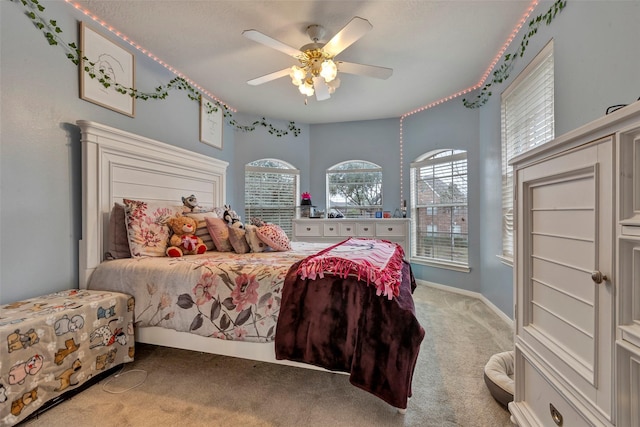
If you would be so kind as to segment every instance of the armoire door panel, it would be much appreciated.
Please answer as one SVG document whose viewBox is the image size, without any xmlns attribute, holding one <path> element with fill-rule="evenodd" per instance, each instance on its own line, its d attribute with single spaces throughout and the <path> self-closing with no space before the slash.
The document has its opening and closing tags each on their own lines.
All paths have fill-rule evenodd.
<svg viewBox="0 0 640 427">
<path fill-rule="evenodd" d="M 548 364 L 548 368 L 609 419 L 613 404 L 612 381 L 612 345 L 613 330 L 612 253 L 613 231 L 613 143 L 611 137 L 602 141 L 559 154 L 546 161 L 534 163 L 517 171 L 517 248 L 519 265 L 516 279 L 520 288 L 517 296 L 519 308 L 518 340 L 526 344 L 526 348 Z M 592 278 L 593 271 L 600 271 L 608 278 L 598 285 Z"/>
</svg>

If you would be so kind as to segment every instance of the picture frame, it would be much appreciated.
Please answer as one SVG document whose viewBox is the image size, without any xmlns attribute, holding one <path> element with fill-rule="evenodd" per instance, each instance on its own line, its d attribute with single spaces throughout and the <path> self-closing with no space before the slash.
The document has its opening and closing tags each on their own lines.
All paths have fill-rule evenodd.
<svg viewBox="0 0 640 427">
<path fill-rule="evenodd" d="M 80 98 L 130 117 L 135 117 L 135 97 L 117 92 L 114 84 L 107 88 L 99 81 L 103 72 L 113 83 L 117 83 L 126 88 L 134 88 L 135 80 L 135 57 L 131 52 L 116 44 L 101 34 L 97 32 L 80 21 L 80 48 L 83 54 L 79 64 Z M 89 67 L 91 72 L 85 70 L 85 67 Z M 96 74 L 93 79 L 90 74 Z"/>
<path fill-rule="evenodd" d="M 223 149 L 223 111 L 222 107 L 217 105 L 212 101 L 201 96 L 200 103 L 200 141 L 219 149 Z M 209 112 L 207 107 L 207 103 L 217 107 L 217 111 Z"/>
</svg>

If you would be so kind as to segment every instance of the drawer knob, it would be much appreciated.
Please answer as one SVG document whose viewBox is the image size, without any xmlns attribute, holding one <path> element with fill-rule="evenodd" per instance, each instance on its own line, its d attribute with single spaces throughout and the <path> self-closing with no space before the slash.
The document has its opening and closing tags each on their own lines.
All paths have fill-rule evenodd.
<svg viewBox="0 0 640 427">
<path fill-rule="evenodd" d="M 563 418 L 560 412 L 555 408 L 553 404 L 550 403 L 550 413 L 553 420 L 557 426 L 561 427 L 563 424 Z"/>
<path fill-rule="evenodd" d="M 605 275 L 604 275 L 599 271 L 594 271 L 591 276 L 592 280 L 597 284 L 601 284 L 603 281 L 607 281 L 608 279 L 609 278 Z"/>
<path fill-rule="evenodd" d="M 310 227 L 306 227 L 306 231 L 311 231 L 311 228 Z"/>
<path fill-rule="evenodd" d="M 349 227 L 346 228 L 347 231 L 351 231 L 351 228 Z"/>
<path fill-rule="evenodd" d="M 333 227 L 329 227 L 330 232 L 331 231 L 334 231 L 334 228 Z"/>
<path fill-rule="evenodd" d="M 369 229 L 370 228 L 366 227 L 365 226 L 364 231 L 368 231 Z"/>
<path fill-rule="evenodd" d="M 393 227 L 388 227 L 388 231 L 391 231 L 389 232 L 393 231 Z"/>
</svg>

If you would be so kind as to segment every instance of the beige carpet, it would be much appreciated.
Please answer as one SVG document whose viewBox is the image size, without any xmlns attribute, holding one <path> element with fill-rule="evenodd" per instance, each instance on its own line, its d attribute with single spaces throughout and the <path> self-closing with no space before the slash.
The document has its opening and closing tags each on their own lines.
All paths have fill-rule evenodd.
<svg viewBox="0 0 640 427">
<path fill-rule="evenodd" d="M 136 361 L 126 365 L 122 374 L 102 381 L 26 423 L 30 426 L 101 426 L 426 426 L 510 426 L 509 413 L 492 398 L 483 382 L 483 368 L 492 354 L 512 349 L 512 332 L 510 327 L 481 302 L 475 299 L 420 285 L 414 295 L 418 317 L 426 332 L 414 376 L 413 395 L 406 414 L 402 415 L 381 400 L 351 385 L 346 375 L 336 374 L 141 344 L 136 347 Z M 139 387 L 124 391 L 143 380 Z"/>
</svg>

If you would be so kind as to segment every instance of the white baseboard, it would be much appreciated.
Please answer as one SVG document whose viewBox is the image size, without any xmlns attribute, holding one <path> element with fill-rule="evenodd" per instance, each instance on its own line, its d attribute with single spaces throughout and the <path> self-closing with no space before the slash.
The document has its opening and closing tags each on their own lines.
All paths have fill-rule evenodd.
<svg viewBox="0 0 640 427">
<path fill-rule="evenodd" d="M 485 296 L 480 293 L 470 291 L 450 286 L 440 284 L 419 279 L 415 279 L 417 284 L 420 285 L 427 286 L 442 290 L 467 296 L 475 298 L 481 301 L 486 305 L 506 323 L 510 327 L 513 329 L 514 323 L 512 319 L 503 312 L 489 300 Z"/>
</svg>

